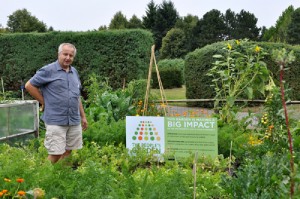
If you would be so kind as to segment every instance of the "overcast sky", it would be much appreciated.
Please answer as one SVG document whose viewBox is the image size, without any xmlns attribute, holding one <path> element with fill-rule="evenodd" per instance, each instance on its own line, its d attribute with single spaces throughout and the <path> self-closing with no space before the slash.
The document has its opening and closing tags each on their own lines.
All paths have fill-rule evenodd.
<svg viewBox="0 0 300 199">
<path fill-rule="evenodd" d="M 69 31 L 79 31 L 96 30 L 102 25 L 108 26 L 115 13 L 121 11 L 126 17 L 129 20 L 132 16 L 134 14 L 141 19 L 145 14 L 149 0 L 0 0 L 0 24 L 4 27 L 6 27 L 8 16 L 12 14 L 16 10 L 25 8 L 34 16 L 45 23 L 48 27 L 52 26 L 54 30 Z M 260 27 L 265 26 L 268 28 L 275 25 L 277 19 L 288 6 L 293 5 L 295 9 L 300 7 L 300 0 L 171 0 L 173 3 L 180 16 L 185 16 L 188 14 L 196 15 L 200 18 L 207 12 L 213 9 L 217 9 L 223 13 L 229 8 L 238 14 L 243 9 L 252 13 L 257 17 L 258 21 L 257 26 Z M 163 0 L 154 0 L 155 4 L 160 5 Z"/>
</svg>

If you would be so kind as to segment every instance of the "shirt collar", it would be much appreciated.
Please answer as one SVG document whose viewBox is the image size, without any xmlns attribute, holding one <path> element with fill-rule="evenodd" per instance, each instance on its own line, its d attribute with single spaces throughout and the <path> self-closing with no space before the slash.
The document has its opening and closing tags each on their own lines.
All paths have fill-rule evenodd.
<svg viewBox="0 0 300 199">
<path fill-rule="evenodd" d="M 62 70 L 63 70 L 58 61 L 58 60 L 55 62 L 56 68 L 57 71 Z M 69 72 L 73 72 L 72 68 L 74 67 L 70 66 Z"/>
</svg>

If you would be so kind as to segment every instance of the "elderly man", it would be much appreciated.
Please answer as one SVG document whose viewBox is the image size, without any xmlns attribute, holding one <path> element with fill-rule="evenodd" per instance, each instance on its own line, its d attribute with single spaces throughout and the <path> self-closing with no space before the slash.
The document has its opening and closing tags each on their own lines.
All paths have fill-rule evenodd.
<svg viewBox="0 0 300 199">
<path fill-rule="evenodd" d="M 44 121 L 46 128 L 46 132 L 44 144 L 48 152 L 48 158 L 52 163 L 56 163 L 59 160 L 70 155 L 72 150 L 78 149 L 82 148 L 82 130 L 87 130 L 87 122 L 83 107 L 80 98 L 80 94 L 81 84 L 77 70 L 71 65 L 76 55 L 76 49 L 74 45 L 69 43 L 62 43 L 58 49 L 58 60 L 45 66 L 38 70 L 34 76 L 26 83 L 25 87 L 28 92 L 41 104 L 43 112 L 42 119 Z"/>
</svg>

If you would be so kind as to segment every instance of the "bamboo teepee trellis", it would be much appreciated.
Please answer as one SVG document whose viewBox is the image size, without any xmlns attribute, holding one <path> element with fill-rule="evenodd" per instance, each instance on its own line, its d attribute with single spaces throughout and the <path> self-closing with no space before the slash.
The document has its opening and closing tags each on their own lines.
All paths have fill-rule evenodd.
<svg viewBox="0 0 300 199">
<path fill-rule="evenodd" d="M 148 101 L 150 90 L 151 84 L 151 80 L 152 68 L 154 62 L 154 64 L 156 69 L 158 84 L 159 82 L 159 86 L 161 98 L 161 105 L 164 111 L 165 116 L 167 116 L 166 105 L 167 107 L 167 101 L 165 93 L 163 87 L 161 79 L 159 73 L 158 66 L 156 62 L 155 55 L 155 46 L 154 44 L 151 48 L 151 56 L 150 60 L 149 69 L 148 75 L 146 92 L 144 102 L 144 109 L 143 116 L 147 114 L 148 106 Z"/>
</svg>

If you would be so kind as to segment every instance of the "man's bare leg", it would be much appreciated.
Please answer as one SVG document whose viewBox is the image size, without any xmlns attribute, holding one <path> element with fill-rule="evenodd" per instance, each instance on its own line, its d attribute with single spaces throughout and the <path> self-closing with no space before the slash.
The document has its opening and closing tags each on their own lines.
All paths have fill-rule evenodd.
<svg viewBox="0 0 300 199">
<path fill-rule="evenodd" d="M 48 160 L 50 160 L 52 164 L 56 163 L 60 158 L 61 160 L 62 155 L 48 155 Z"/>
<path fill-rule="evenodd" d="M 50 160 L 52 164 L 56 163 L 57 162 L 61 159 L 67 158 L 71 154 L 72 150 L 66 150 L 64 154 L 60 155 L 48 155 L 48 160 Z"/>
<path fill-rule="evenodd" d="M 61 159 L 67 158 L 69 155 L 70 157 L 70 155 L 72 151 L 73 150 L 66 150 L 64 154 L 62 155 Z"/>
</svg>

